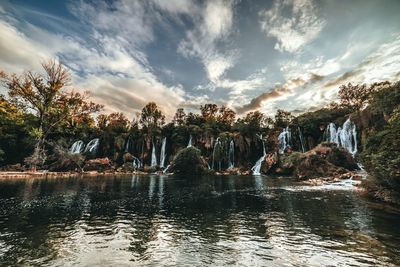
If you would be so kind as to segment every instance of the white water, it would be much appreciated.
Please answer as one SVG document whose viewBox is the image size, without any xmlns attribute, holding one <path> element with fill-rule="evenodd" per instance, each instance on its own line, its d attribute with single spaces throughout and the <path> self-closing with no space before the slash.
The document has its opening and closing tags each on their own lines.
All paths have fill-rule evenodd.
<svg viewBox="0 0 400 267">
<path fill-rule="evenodd" d="M 129 136 L 125 146 L 125 151 L 123 152 L 129 152 L 131 145 L 131 137 Z"/>
<path fill-rule="evenodd" d="M 136 170 L 140 168 L 141 166 L 142 165 L 140 160 L 136 157 L 134 157 L 133 160 L 132 165 L 133 163 L 133 168 Z"/>
<path fill-rule="evenodd" d="M 168 171 L 171 165 L 170 164 L 161 172 L 164 174 L 166 174 Z"/>
<path fill-rule="evenodd" d="M 327 130 L 328 134 L 327 141 L 333 142 L 343 147 L 349 151 L 353 156 L 357 153 L 357 134 L 356 125 L 348 118 L 344 123 L 342 127 L 339 127 L 336 131 L 336 126 L 334 123 L 330 123 L 328 126 Z"/>
<path fill-rule="evenodd" d="M 192 147 L 192 135 L 190 135 L 189 141 L 187 147 Z"/>
<path fill-rule="evenodd" d="M 282 155 L 289 146 L 290 148 L 291 134 L 289 127 L 285 127 L 281 133 L 280 133 L 278 137 L 279 143 L 279 151 Z"/>
<path fill-rule="evenodd" d="M 152 155 L 151 158 L 151 167 L 154 167 L 158 165 L 157 162 L 156 151 L 155 146 L 153 141 Z"/>
<path fill-rule="evenodd" d="M 87 144 L 85 149 L 84 152 L 95 153 L 96 153 L 99 145 L 99 138 L 94 138 L 96 139 L 93 139 Z"/>
<path fill-rule="evenodd" d="M 166 146 L 166 137 L 164 137 L 162 141 L 162 144 L 160 158 L 160 167 L 163 168 L 165 167 L 165 162 L 166 152 L 165 154 Z"/>
<path fill-rule="evenodd" d="M 79 140 L 75 142 L 74 142 L 71 148 L 70 149 L 70 153 L 74 154 L 78 154 L 82 152 L 84 149 L 85 145 L 83 141 Z"/>
<path fill-rule="evenodd" d="M 231 169 L 234 168 L 234 142 L 232 139 L 229 146 L 229 152 L 228 157 L 229 155 L 229 167 L 227 168 Z"/>
<path fill-rule="evenodd" d="M 266 151 L 264 141 L 262 138 L 262 136 L 260 136 L 261 142 L 262 140 L 263 149 L 263 153 L 262 158 L 261 156 L 252 168 L 251 168 L 253 176 L 254 175 L 261 175 L 261 169 L 262 163 L 264 160 L 266 156 Z"/>
<path fill-rule="evenodd" d="M 221 145 L 220 139 L 219 136 L 216 140 L 215 144 L 214 145 L 212 159 L 212 169 L 214 169 L 215 158 L 215 154 L 216 152 L 217 146 L 220 147 Z M 219 168 L 221 168 L 221 162 L 219 162 Z"/>
</svg>

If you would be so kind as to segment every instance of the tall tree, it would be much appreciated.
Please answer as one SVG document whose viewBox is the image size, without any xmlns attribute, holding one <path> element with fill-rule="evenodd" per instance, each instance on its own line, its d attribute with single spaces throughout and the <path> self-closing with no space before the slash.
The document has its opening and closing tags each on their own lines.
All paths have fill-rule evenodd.
<svg viewBox="0 0 400 267">
<path fill-rule="evenodd" d="M 371 95 L 379 91 L 383 88 L 390 85 L 389 81 L 374 83 L 370 85 L 362 84 L 354 84 L 350 83 L 343 85 L 339 86 L 339 102 L 340 106 L 344 108 L 348 108 L 355 111 L 364 108 L 368 103 Z"/>
<path fill-rule="evenodd" d="M 233 110 L 227 107 L 223 106 L 219 109 L 218 121 L 219 121 L 225 124 L 230 126 L 235 122 L 236 114 Z"/>
<path fill-rule="evenodd" d="M 29 112 L 32 112 L 37 117 L 38 125 L 32 132 L 37 139 L 34 154 L 27 160 L 35 167 L 45 162 L 46 154 L 44 147 L 48 137 L 55 128 L 67 120 L 71 120 L 97 112 L 102 108 L 102 106 L 88 101 L 88 93 L 81 94 L 73 91 L 66 91 L 66 87 L 70 84 L 70 72 L 61 64 L 53 60 L 42 63 L 44 74 L 38 74 L 30 71 L 20 76 L 15 74 L 7 75 L 3 73 L 1 76 L 3 85 L 8 89 L 8 93 L 12 101 Z"/>
<path fill-rule="evenodd" d="M 206 104 L 203 106 L 202 104 L 200 107 L 201 114 L 203 119 L 206 121 L 215 120 L 218 110 L 218 106 L 215 104 Z"/>
<path fill-rule="evenodd" d="M 275 116 L 275 125 L 278 127 L 282 127 L 282 128 L 286 127 L 291 123 L 294 118 L 294 117 L 290 112 L 282 110 L 283 109 L 278 109 Z"/>
<path fill-rule="evenodd" d="M 185 112 L 183 108 L 178 108 L 175 114 L 173 119 L 173 123 L 178 126 L 182 126 L 185 122 L 186 118 L 187 117 Z"/>
<path fill-rule="evenodd" d="M 165 121 L 165 115 L 163 115 L 162 111 L 158 108 L 157 104 L 153 102 L 150 102 L 143 108 L 141 113 L 140 122 L 143 128 L 150 134 L 154 134 L 155 130 L 158 129 L 164 125 Z"/>
</svg>

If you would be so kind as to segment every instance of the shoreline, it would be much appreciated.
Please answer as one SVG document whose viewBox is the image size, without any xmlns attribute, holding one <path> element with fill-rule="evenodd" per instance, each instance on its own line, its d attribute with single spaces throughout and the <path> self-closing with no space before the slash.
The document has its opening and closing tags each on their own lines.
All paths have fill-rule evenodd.
<svg viewBox="0 0 400 267">
<path fill-rule="evenodd" d="M 145 175 L 149 173 L 143 172 L 99 172 L 95 171 L 79 172 L 60 172 L 38 171 L 34 172 L 30 171 L 0 171 L 0 179 L 14 179 L 37 178 L 64 178 L 84 176 L 88 177 L 101 176 L 125 175 L 133 175 L 131 174 L 140 175 Z"/>
</svg>

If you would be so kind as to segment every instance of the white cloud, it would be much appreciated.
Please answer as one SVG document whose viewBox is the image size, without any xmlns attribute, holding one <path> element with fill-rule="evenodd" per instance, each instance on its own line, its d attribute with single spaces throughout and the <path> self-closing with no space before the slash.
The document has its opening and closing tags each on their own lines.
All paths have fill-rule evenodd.
<svg viewBox="0 0 400 267">
<path fill-rule="evenodd" d="M 275 37 L 277 41 L 275 49 L 282 51 L 294 52 L 301 47 L 315 39 L 323 28 L 325 24 L 324 20 L 318 17 L 317 13 L 317 9 L 312 0 L 286 0 L 282 1 L 275 1 L 271 9 L 260 12 L 261 21 L 260 21 L 262 30 L 269 36 Z"/>
<path fill-rule="evenodd" d="M 122 111 L 129 115 L 143 107 L 148 101 L 156 101 L 169 118 L 175 111 L 175 106 L 184 101 L 184 90 L 178 86 L 172 87 L 166 86 L 159 81 L 148 66 L 137 60 L 119 44 L 107 36 L 98 36 L 98 49 L 89 48 L 71 37 L 51 33 L 28 24 L 23 33 L 10 24 L 0 20 L 0 61 L 2 68 L 9 72 L 15 72 L 19 73 L 25 70 L 32 70 L 39 71 L 41 62 L 50 58 L 60 57 L 71 68 L 73 76 L 73 83 L 79 87 L 90 90 L 94 101 L 106 105 L 106 111 Z"/>
<path fill-rule="evenodd" d="M 192 57 L 199 58 L 203 65 L 209 79 L 214 83 L 230 68 L 234 65 L 236 55 L 235 51 L 222 52 L 217 49 L 217 42 L 223 41 L 231 34 L 233 22 L 233 9 L 235 4 L 234 1 L 226 0 L 218 0 L 214 1 L 207 1 L 204 8 L 198 15 L 193 18 L 195 26 L 195 28 L 186 32 L 186 38 L 179 43 L 178 50 L 179 53 L 187 57 Z"/>
<path fill-rule="evenodd" d="M 162 10 L 167 11 L 173 14 L 189 14 L 196 13 L 197 11 L 197 7 L 193 1 L 194 0 L 167 0 L 169 1 L 161 0 L 152 0 L 152 1 L 156 6 Z"/>
</svg>

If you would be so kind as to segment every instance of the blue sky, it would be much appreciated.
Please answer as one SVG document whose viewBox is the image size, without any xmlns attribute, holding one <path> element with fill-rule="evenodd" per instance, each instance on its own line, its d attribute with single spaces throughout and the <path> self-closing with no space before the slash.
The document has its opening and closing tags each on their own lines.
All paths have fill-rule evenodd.
<svg viewBox="0 0 400 267">
<path fill-rule="evenodd" d="M 394 0 L 315 1 L 311 0 L 275 1 L 215 0 L 211 1 L 165 0 L 130 1 L 126 0 L 104 1 L 17 1 L 0 1 L 0 68 L 8 72 L 21 73 L 26 70 L 40 71 L 40 63 L 50 58 L 57 58 L 71 70 L 76 90 L 89 90 L 94 101 L 104 104 L 107 112 L 121 111 L 131 118 L 149 101 L 155 101 L 170 118 L 179 106 L 189 111 L 196 110 L 201 104 L 212 102 L 233 108 L 240 114 L 256 110 L 272 115 L 278 107 L 299 114 L 325 105 L 336 98 L 339 85 L 347 82 L 364 83 L 386 80 L 399 80 L 400 73 L 400 1 Z"/>
</svg>

